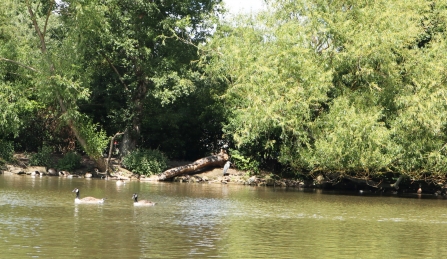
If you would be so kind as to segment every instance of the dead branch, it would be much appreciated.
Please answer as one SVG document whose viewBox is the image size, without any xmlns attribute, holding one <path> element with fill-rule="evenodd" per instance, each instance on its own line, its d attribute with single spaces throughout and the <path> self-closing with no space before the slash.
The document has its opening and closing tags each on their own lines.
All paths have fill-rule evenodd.
<svg viewBox="0 0 447 259">
<path fill-rule="evenodd" d="M 158 175 L 158 180 L 163 181 L 174 177 L 180 175 L 188 173 L 192 173 L 198 170 L 206 167 L 215 166 L 222 166 L 229 158 L 227 153 L 222 149 L 221 152 L 215 155 L 210 156 L 202 158 L 190 164 L 182 166 L 169 169 Z"/>
<path fill-rule="evenodd" d="M 124 134 L 126 131 L 122 132 L 119 132 L 114 135 L 111 139 L 110 144 L 108 156 L 106 166 L 106 172 L 108 175 L 110 165 L 111 155 L 113 150 L 113 146 L 114 140 L 117 136 Z"/>
</svg>

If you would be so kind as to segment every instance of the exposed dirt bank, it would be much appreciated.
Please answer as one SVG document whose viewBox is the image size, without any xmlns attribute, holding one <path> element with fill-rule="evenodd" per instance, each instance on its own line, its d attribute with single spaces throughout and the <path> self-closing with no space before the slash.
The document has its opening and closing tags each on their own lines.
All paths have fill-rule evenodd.
<svg viewBox="0 0 447 259">
<path fill-rule="evenodd" d="M 81 167 L 72 172 L 62 171 L 55 168 L 48 168 L 41 166 L 29 166 L 29 155 L 20 153 L 14 155 L 14 162 L 5 165 L 0 169 L 2 174 L 12 174 L 34 176 L 46 176 L 90 178 L 98 178 L 112 180 L 129 180 L 152 181 L 157 177 L 148 177 L 137 175 L 122 167 L 117 159 L 111 159 L 111 165 L 112 171 L 109 176 L 104 172 L 100 172 L 96 170 L 94 161 L 84 156 L 81 161 Z M 272 186 L 295 187 L 311 187 L 314 183 L 288 179 L 280 179 L 268 173 L 263 173 L 255 176 L 251 176 L 246 172 L 231 168 L 227 171 L 227 175 L 223 176 L 223 168 L 207 168 L 191 174 L 177 176 L 171 181 L 187 183 L 202 183 L 225 184 L 239 184 L 259 186 Z M 170 161 L 169 166 L 171 168 L 192 163 L 189 161 Z M 60 157 L 56 155 L 53 158 L 55 165 Z"/>
<path fill-rule="evenodd" d="M 223 176 L 223 168 L 205 168 L 199 171 L 190 174 L 177 176 L 170 180 L 171 181 L 186 183 L 227 184 L 235 184 L 257 186 L 292 187 L 326 189 L 332 189 L 351 192 L 378 194 L 414 194 L 431 195 L 443 197 L 447 197 L 447 185 L 441 184 L 433 184 L 422 182 L 414 182 L 407 179 L 404 183 L 403 188 L 394 189 L 386 188 L 378 188 L 367 184 L 363 184 L 350 180 L 344 179 L 330 182 L 321 175 L 312 180 L 289 179 L 283 178 L 268 172 L 264 172 L 254 176 L 250 175 L 246 172 L 231 167 L 228 171 L 228 175 Z M 29 166 L 29 156 L 26 154 L 14 154 L 14 163 L 6 164 L 0 168 L 0 173 L 7 174 L 27 175 L 32 177 L 41 176 L 46 176 L 90 178 L 95 178 L 124 181 L 128 180 L 141 181 L 156 181 L 158 176 L 147 177 L 136 174 L 122 167 L 118 159 L 112 159 L 111 164 L 112 172 L 108 175 L 104 172 L 100 172 L 96 170 L 94 161 L 86 157 L 82 158 L 80 168 L 71 172 L 57 170 L 57 168 L 48 168 L 40 166 Z M 173 168 L 191 163 L 191 161 L 170 161 L 169 168 Z M 53 158 L 55 163 L 60 157 L 55 155 Z"/>
</svg>

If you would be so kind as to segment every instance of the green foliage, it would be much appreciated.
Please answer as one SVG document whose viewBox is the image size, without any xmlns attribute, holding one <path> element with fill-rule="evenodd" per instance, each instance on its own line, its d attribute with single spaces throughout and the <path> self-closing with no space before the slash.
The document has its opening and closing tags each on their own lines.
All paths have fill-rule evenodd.
<svg viewBox="0 0 447 259">
<path fill-rule="evenodd" d="M 350 104 L 346 98 L 340 97 L 335 100 L 331 107 L 330 112 L 319 117 L 313 125 L 312 130 L 314 134 L 315 142 L 313 148 L 302 152 L 301 156 L 304 161 L 306 166 L 301 166 L 308 170 L 335 171 L 361 172 L 366 171 L 372 172 L 385 170 L 393 161 L 398 155 L 398 146 L 393 142 L 391 133 L 381 121 L 383 115 L 380 110 L 375 110 L 376 106 L 366 110 L 360 110 L 355 108 L 355 104 Z M 291 164 L 294 163 L 292 158 Z"/>
<path fill-rule="evenodd" d="M 8 162 L 12 160 L 13 159 L 14 151 L 14 143 L 11 141 L 4 140 L 0 139 L 0 163 Z"/>
<path fill-rule="evenodd" d="M 80 129 L 80 134 L 86 142 L 84 147 L 87 154 L 91 157 L 97 159 L 102 156 L 103 150 L 107 147 L 109 139 L 108 138 L 105 131 L 102 130 L 98 124 L 92 123 L 89 118 L 84 117 L 80 119 L 79 127 Z"/>
<path fill-rule="evenodd" d="M 122 163 L 127 169 L 135 173 L 142 175 L 152 175 L 162 173 L 167 167 L 167 159 L 165 155 L 161 152 L 157 150 L 144 149 L 138 149 L 123 157 Z"/>
<path fill-rule="evenodd" d="M 51 147 L 47 146 L 43 146 L 42 148 L 39 148 L 38 152 L 31 155 L 29 161 L 30 165 L 33 166 L 38 166 L 53 167 L 54 163 L 52 159 L 53 150 Z"/>
<path fill-rule="evenodd" d="M 427 175 L 446 174 L 447 138 L 445 131 L 447 119 L 446 91 L 447 87 L 446 70 L 447 55 L 442 54 L 446 47 L 447 6 L 441 2 L 375 1 L 296 1 L 278 0 L 269 2 L 268 10 L 255 16 L 238 18 L 220 26 L 213 40 L 202 47 L 205 55 L 201 61 L 208 65 L 206 70 L 216 81 L 220 80 L 228 83 L 228 89 L 223 95 L 227 109 L 228 122 L 224 126 L 224 131 L 240 151 L 249 156 L 269 156 L 296 171 L 314 172 L 318 171 L 354 174 L 367 172 L 371 175 L 392 171 L 411 175 L 415 179 Z"/>
<path fill-rule="evenodd" d="M 144 137 L 144 142 L 141 143 L 140 147 L 150 149 L 158 149 L 172 159 L 187 160 L 195 160 L 201 157 L 207 156 L 209 153 L 219 151 L 219 147 L 217 141 L 218 137 L 222 135 L 221 125 L 223 118 L 223 108 L 218 100 L 210 93 L 209 89 L 202 87 L 200 91 L 195 92 L 188 96 L 178 98 L 175 103 L 168 104 L 163 106 L 155 100 L 149 99 L 145 108 L 145 114 L 150 115 L 143 119 L 141 132 Z"/>
<path fill-rule="evenodd" d="M 5 0 L 0 2 L 0 104 L 1 102 L 0 111 L 0 135 L 7 135 L 12 134 L 16 136 L 21 127 L 26 123 L 24 114 L 26 114 L 35 107 L 38 103 L 32 98 L 34 91 L 30 91 L 30 84 L 33 73 L 25 59 L 32 53 L 27 45 L 31 36 L 30 30 L 25 26 L 23 26 L 23 14 L 16 11 L 21 7 L 16 1 Z"/>
<path fill-rule="evenodd" d="M 240 151 L 236 150 L 231 150 L 231 160 L 234 165 L 240 170 L 246 171 L 246 172 L 251 174 L 255 174 L 259 173 L 259 162 L 252 158 L 244 156 Z"/>
<path fill-rule="evenodd" d="M 221 135 L 220 119 L 213 118 L 212 109 L 214 99 L 211 93 L 214 86 L 205 82 L 197 68 L 191 65 L 193 61 L 198 59 L 197 45 L 205 40 L 212 33 L 217 15 L 221 10 L 220 1 L 182 0 L 174 4 L 161 1 L 121 0 L 100 1 L 96 0 L 88 1 L 73 0 L 68 3 L 60 3 L 53 1 L 20 1 L 6 0 L 0 2 L 0 101 L 3 105 L 0 110 L 4 116 L 0 118 L 0 135 L 15 134 L 23 149 L 33 151 L 43 143 L 50 144 L 59 150 L 66 152 L 68 143 L 73 143 L 74 137 L 91 158 L 99 158 L 106 142 L 105 131 L 109 135 L 129 129 L 130 143 L 144 147 L 157 148 L 160 144 L 178 157 L 198 157 L 206 152 L 210 142 L 215 142 L 215 137 Z M 172 130 L 174 139 L 159 136 L 166 133 L 166 129 Z M 169 106 L 179 101 L 190 108 L 184 109 L 179 106 Z M 28 132 L 36 132 L 37 141 L 28 141 L 32 136 Z M 142 130 L 148 129 L 146 137 L 139 134 Z M 191 101 L 185 97 L 192 94 L 196 95 Z M 186 131 L 181 129 L 183 124 L 191 129 Z M 199 107 L 195 98 L 201 98 Z M 198 124 L 205 129 L 196 130 Z M 156 141 L 152 141 L 152 136 L 157 136 Z M 57 121 L 48 123 L 52 118 Z M 173 120 L 164 119 L 170 116 Z"/>
<path fill-rule="evenodd" d="M 58 160 L 57 165 L 58 170 L 62 170 L 71 171 L 80 167 L 81 165 L 81 156 L 74 152 L 68 152 L 68 153 L 64 155 L 61 159 Z"/>
<path fill-rule="evenodd" d="M 195 158 L 218 148 L 219 139 L 226 139 L 232 148 L 233 160 L 239 168 L 255 172 L 261 163 L 274 161 L 295 172 L 336 171 L 348 174 L 367 171 L 371 175 L 392 171 L 410 175 L 414 180 L 429 175 L 445 175 L 447 171 L 447 67 L 447 32 L 447 5 L 441 1 L 370 0 L 360 1 L 293 1 L 285 0 L 267 1 L 269 9 L 258 14 L 227 20 L 217 24 L 221 1 L 180 0 L 174 5 L 169 1 L 115 0 L 72 1 L 56 10 L 55 2 L 5 0 L 0 3 L 0 133 L 1 139 L 22 138 L 21 145 L 39 146 L 43 143 L 59 148 L 59 143 L 73 143 L 74 137 L 91 158 L 99 158 L 108 143 L 107 136 L 130 128 L 131 143 L 144 148 L 158 148 L 171 156 Z M 128 158 L 127 165 L 142 174 L 160 172 L 163 165 L 151 165 L 154 156 L 139 151 Z M 41 166 L 45 161 L 44 150 L 40 150 L 35 159 Z M 35 132 L 39 141 L 28 141 L 32 136 L 29 132 Z"/>
</svg>

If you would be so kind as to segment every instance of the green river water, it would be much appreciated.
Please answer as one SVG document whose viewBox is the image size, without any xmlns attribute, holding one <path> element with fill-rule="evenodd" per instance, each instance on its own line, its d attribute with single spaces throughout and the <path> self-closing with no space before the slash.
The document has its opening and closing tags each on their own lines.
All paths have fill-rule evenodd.
<svg viewBox="0 0 447 259">
<path fill-rule="evenodd" d="M 447 258 L 447 198 L 418 197 L 368 196 L 358 194 L 346 195 L 313 190 L 241 186 L 237 185 L 131 182 L 118 186 L 115 182 L 96 179 L 18 176 L 0 175 L 0 258 L 418 258 Z M 103 205 L 74 204 L 75 193 L 70 192 L 76 187 L 80 189 L 81 197 L 92 196 L 107 199 Z M 138 193 L 140 198 L 158 202 L 154 207 L 133 207 L 132 193 Z"/>
</svg>

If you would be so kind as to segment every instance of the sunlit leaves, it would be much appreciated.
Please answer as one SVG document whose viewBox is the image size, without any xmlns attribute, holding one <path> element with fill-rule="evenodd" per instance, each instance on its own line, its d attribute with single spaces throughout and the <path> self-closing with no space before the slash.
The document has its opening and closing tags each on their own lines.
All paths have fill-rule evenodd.
<svg viewBox="0 0 447 259">
<path fill-rule="evenodd" d="M 318 118 L 313 127 L 314 137 L 316 139 L 313 152 L 309 160 L 312 161 L 311 166 L 323 170 L 339 170 L 341 169 L 351 171 L 372 171 L 383 170 L 389 166 L 395 158 L 394 151 L 398 148 L 392 139 L 392 131 L 386 128 L 384 123 L 380 122 L 383 116 L 380 110 L 375 107 L 365 110 L 361 110 L 357 108 L 344 97 L 339 97 L 331 106 L 330 112 Z"/>
<path fill-rule="evenodd" d="M 351 173 L 366 171 L 371 173 L 393 170 L 407 174 L 437 173 L 444 170 L 446 136 L 444 132 L 447 120 L 445 33 L 447 8 L 444 4 L 424 1 L 415 2 L 407 1 L 279 1 L 269 1 L 270 10 L 252 19 L 239 19 L 222 27 L 214 39 L 206 46 L 209 53 L 214 53 L 209 72 L 226 81 L 230 85 L 224 96 L 229 108 L 229 123 L 224 127 L 240 149 L 257 146 L 257 153 L 273 150 L 278 160 L 297 169 L 331 171 Z"/>
<path fill-rule="evenodd" d="M 81 126 L 79 132 L 81 134 L 82 138 L 86 140 L 88 144 L 85 149 L 86 153 L 91 157 L 97 159 L 101 157 L 108 143 L 108 138 L 106 132 L 101 129 L 100 125 L 92 122 L 90 118 L 85 116 L 81 115 L 77 119 L 77 124 Z"/>
<path fill-rule="evenodd" d="M 2 1 L 0 4 L 0 101 L 1 105 L 0 110 L 0 135 L 5 135 L 12 134 L 16 137 L 25 122 L 24 115 L 38 107 L 38 102 L 32 99 L 35 92 L 31 83 L 32 79 L 36 74 L 36 69 L 33 62 L 29 58 L 36 54 L 29 45 L 32 41 L 32 31 L 23 25 L 27 17 L 19 11 L 24 8 L 17 3 L 12 1 Z"/>
</svg>

